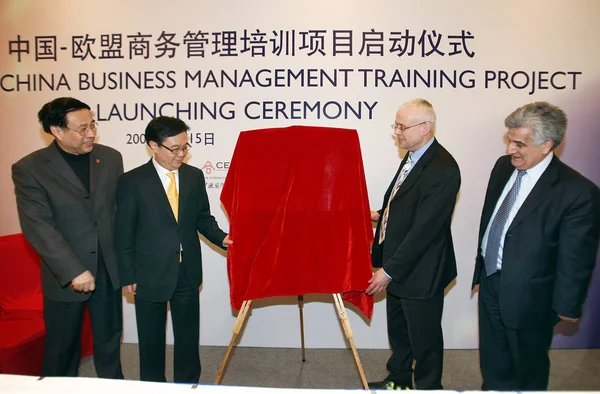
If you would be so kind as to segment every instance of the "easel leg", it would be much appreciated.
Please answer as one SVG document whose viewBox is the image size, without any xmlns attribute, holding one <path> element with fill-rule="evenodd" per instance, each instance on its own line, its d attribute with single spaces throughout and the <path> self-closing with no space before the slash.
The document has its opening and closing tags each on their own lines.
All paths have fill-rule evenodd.
<svg viewBox="0 0 600 394">
<path fill-rule="evenodd" d="M 244 301 L 240 310 L 233 329 L 233 334 L 231 339 L 229 345 L 215 381 L 215 384 L 220 384 L 223 374 L 232 350 L 235 343 L 236 339 L 240 332 L 247 315 L 249 309 L 251 304 L 251 300 L 246 300 L 248 301 Z"/>
<path fill-rule="evenodd" d="M 298 297 L 298 303 L 300 318 L 300 330 L 301 336 L 302 358 L 302 362 L 306 362 L 305 353 L 305 349 L 304 332 L 303 311 L 303 296 L 301 295 L 299 296 Z"/>
<path fill-rule="evenodd" d="M 364 372 L 353 338 L 353 333 L 346 312 L 341 295 L 342 294 L 337 293 L 333 295 L 337 312 L 346 336 L 351 347 L 363 386 L 366 390 L 369 388 Z"/>
</svg>

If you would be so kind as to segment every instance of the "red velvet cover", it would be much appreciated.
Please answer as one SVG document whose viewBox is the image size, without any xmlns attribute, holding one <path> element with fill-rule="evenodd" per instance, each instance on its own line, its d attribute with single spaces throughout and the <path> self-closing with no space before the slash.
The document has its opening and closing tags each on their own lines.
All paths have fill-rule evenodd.
<svg viewBox="0 0 600 394">
<path fill-rule="evenodd" d="M 243 301 L 276 296 L 293 296 L 317 293 L 343 293 L 343 298 L 358 307 L 368 318 L 372 317 L 373 299 L 364 293 L 372 274 L 369 250 L 373 237 L 365 178 L 358 136 L 356 130 L 303 126 L 246 131 L 240 133 L 220 199 L 229 215 L 231 236 L 233 243 L 228 252 L 228 269 L 232 308 L 239 309 Z"/>
</svg>

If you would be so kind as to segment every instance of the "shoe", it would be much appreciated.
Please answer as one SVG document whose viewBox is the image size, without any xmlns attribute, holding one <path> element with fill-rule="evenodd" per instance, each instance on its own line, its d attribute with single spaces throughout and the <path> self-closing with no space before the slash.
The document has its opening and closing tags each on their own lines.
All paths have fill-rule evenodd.
<svg viewBox="0 0 600 394">
<path fill-rule="evenodd" d="M 408 390 L 412 389 L 412 387 L 408 385 L 404 385 L 398 384 L 395 382 L 386 378 L 385 380 L 374 382 L 370 382 L 368 383 L 369 389 L 390 390 Z"/>
<path fill-rule="evenodd" d="M 368 385 L 369 389 L 385 389 L 389 380 L 385 379 L 386 380 L 372 382 L 368 382 Z"/>
</svg>

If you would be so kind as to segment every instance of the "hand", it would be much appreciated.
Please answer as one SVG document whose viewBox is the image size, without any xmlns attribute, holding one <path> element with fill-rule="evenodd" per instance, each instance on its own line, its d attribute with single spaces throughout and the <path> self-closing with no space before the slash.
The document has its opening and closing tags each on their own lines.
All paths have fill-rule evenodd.
<svg viewBox="0 0 600 394">
<path fill-rule="evenodd" d="M 579 318 L 572 318 L 568 317 L 558 314 L 558 316 L 561 320 L 573 323 L 575 323 L 579 321 Z"/>
<path fill-rule="evenodd" d="M 371 210 L 371 220 L 374 222 L 378 222 L 380 217 L 379 213 L 376 211 Z"/>
<path fill-rule="evenodd" d="M 367 295 L 373 295 L 385 290 L 391 281 L 391 280 L 382 269 L 378 269 L 373 275 L 369 281 L 370 285 L 365 291 Z"/>
<path fill-rule="evenodd" d="M 73 279 L 71 282 L 71 287 L 77 292 L 81 292 L 86 293 L 91 292 L 95 290 L 95 280 L 90 271 L 86 270 L 81 274 Z"/>
<path fill-rule="evenodd" d="M 123 289 L 126 294 L 136 295 L 137 285 L 138 284 L 131 284 L 129 285 L 123 286 Z"/>
<path fill-rule="evenodd" d="M 224 238 L 223 242 L 223 246 L 227 246 L 226 247 L 232 244 L 232 240 L 230 239 L 229 234 Z"/>
</svg>

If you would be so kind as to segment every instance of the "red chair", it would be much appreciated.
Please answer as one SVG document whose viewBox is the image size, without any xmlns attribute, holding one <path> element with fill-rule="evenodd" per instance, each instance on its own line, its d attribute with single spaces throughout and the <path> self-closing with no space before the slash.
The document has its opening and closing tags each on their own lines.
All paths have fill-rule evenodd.
<svg viewBox="0 0 600 394">
<path fill-rule="evenodd" d="M 41 290 L 40 259 L 38 255 L 26 241 L 22 233 L 0 237 L 0 373 L 40 376 L 42 372 L 42 365 L 45 330 L 43 318 L 43 298 Z M 93 354 L 93 346 L 89 314 L 86 308 L 82 330 L 82 338 L 81 353 L 82 357 Z"/>
</svg>

